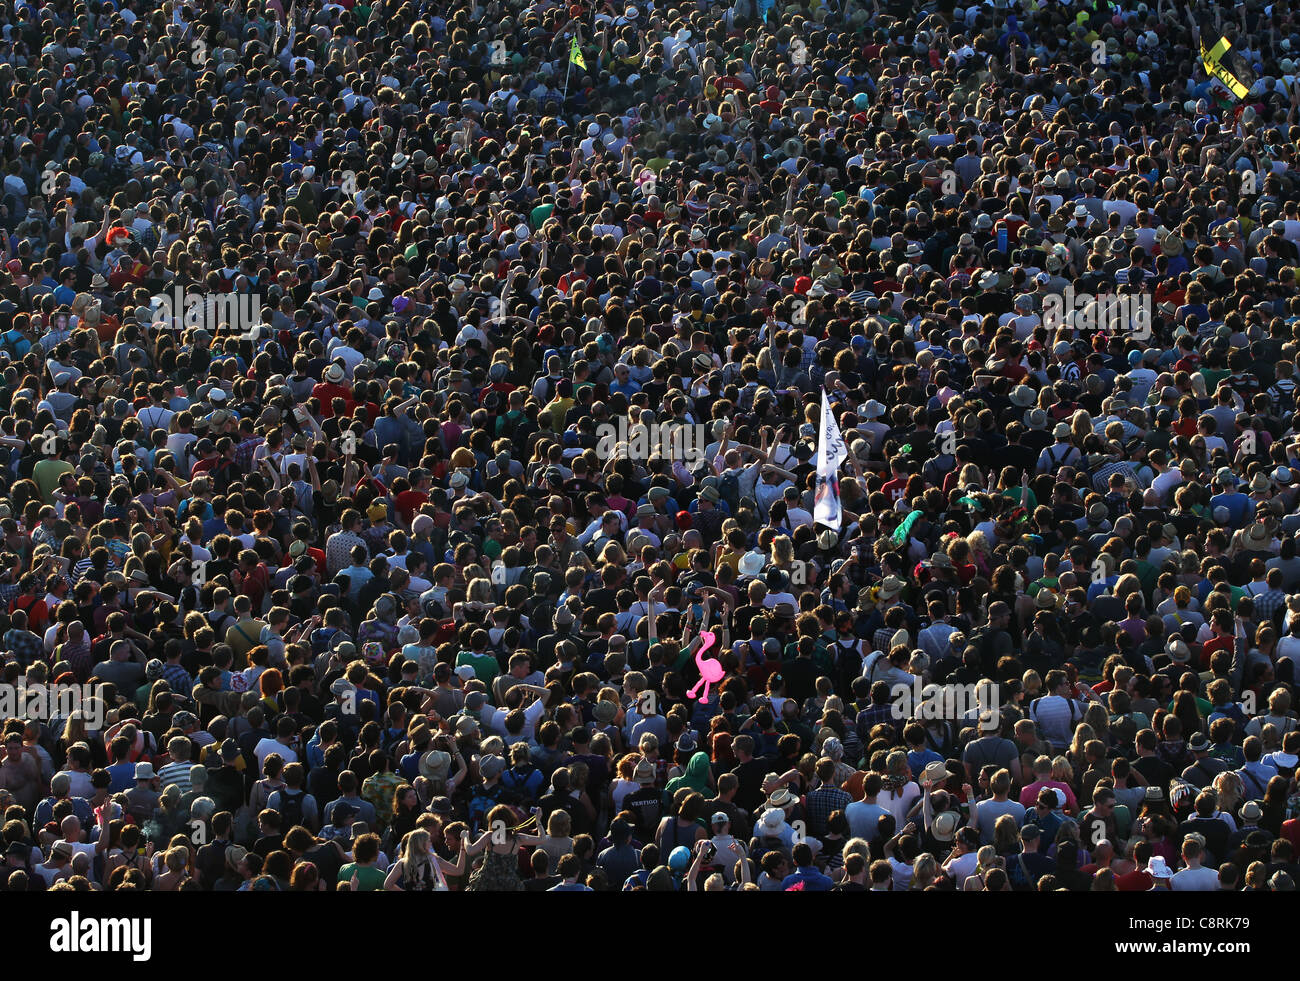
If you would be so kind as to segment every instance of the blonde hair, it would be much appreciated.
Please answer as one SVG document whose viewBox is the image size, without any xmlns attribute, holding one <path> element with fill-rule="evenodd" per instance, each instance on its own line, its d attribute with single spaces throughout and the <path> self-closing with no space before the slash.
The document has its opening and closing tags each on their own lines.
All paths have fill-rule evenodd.
<svg viewBox="0 0 1300 981">
<path fill-rule="evenodd" d="M 1027 669 L 1022 676 L 1022 687 L 1027 698 L 1033 692 L 1040 692 L 1042 689 L 1042 681 L 1041 677 L 1035 669 Z"/>
<path fill-rule="evenodd" d="M 1018 850 L 1019 844 L 1019 829 L 1015 817 L 1010 814 L 1002 814 L 996 819 L 994 827 L 994 839 L 993 846 L 995 850 L 1006 851 Z"/>
<path fill-rule="evenodd" d="M 937 875 L 937 863 L 935 857 L 931 854 L 926 852 L 917 856 L 913 864 L 913 874 L 909 889 L 918 891 L 933 883 Z"/>
<path fill-rule="evenodd" d="M 69 746 L 73 743 L 87 739 L 87 726 L 81 710 L 74 710 L 66 720 L 62 736 L 63 741 Z"/>
<path fill-rule="evenodd" d="M 1069 784 L 1073 778 L 1073 769 L 1067 758 L 1062 755 L 1052 759 L 1052 779 Z M 1089 726 L 1089 738 L 1092 738 L 1091 730 Z M 1081 723 L 1079 728 L 1086 728 Z"/>
<path fill-rule="evenodd" d="M 980 847 L 977 852 L 977 869 L 983 871 L 1001 866 L 1001 860 L 996 848 L 993 844 L 988 844 Z"/>
<path fill-rule="evenodd" d="M 1218 794 L 1218 806 L 1220 810 L 1227 812 L 1235 811 L 1237 804 L 1244 795 L 1244 784 L 1240 776 L 1232 771 L 1224 771 L 1216 776 L 1211 783 L 1211 788 Z"/>
<path fill-rule="evenodd" d="M 1087 743 L 1096 739 L 1096 734 L 1092 726 L 1083 721 L 1076 725 L 1074 734 L 1069 747 L 1069 753 L 1077 760 L 1083 761 L 1084 757 L 1084 748 Z M 1055 775 L 1056 761 L 1066 762 L 1066 758 L 1062 756 L 1054 760 L 1054 779 L 1057 779 Z"/>
<path fill-rule="evenodd" d="M 1072 433 L 1072 438 L 1081 441 L 1093 433 L 1093 421 L 1090 413 L 1083 409 L 1077 409 L 1072 416 L 1070 422 Z"/>
<path fill-rule="evenodd" d="M 494 601 L 493 588 L 490 578 L 478 577 L 469 581 L 467 592 L 467 599 L 472 602 L 477 602 L 490 604 Z"/>
<path fill-rule="evenodd" d="M 617 542 L 608 541 L 602 550 L 599 557 L 599 564 L 604 565 L 612 565 L 621 566 L 627 564 L 627 556 L 623 549 Z"/>
<path fill-rule="evenodd" d="M 182 872 L 186 870 L 189 862 L 189 851 L 187 847 L 179 846 L 168 849 L 164 854 L 163 861 L 167 870 L 173 872 Z"/>
<path fill-rule="evenodd" d="M 778 535 L 772 539 L 770 550 L 771 554 L 771 560 L 774 565 L 783 566 L 794 561 L 794 548 L 792 540 L 786 535 Z"/>
<path fill-rule="evenodd" d="M 411 831 L 402 839 L 400 854 L 400 860 L 408 864 L 413 859 L 417 860 L 427 854 L 431 846 L 431 835 L 427 829 L 419 828 Z"/>
<path fill-rule="evenodd" d="M 556 809 L 547 820 L 546 831 L 547 835 L 554 838 L 563 838 L 568 837 L 572 829 L 572 817 L 566 810 Z"/>
</svg>

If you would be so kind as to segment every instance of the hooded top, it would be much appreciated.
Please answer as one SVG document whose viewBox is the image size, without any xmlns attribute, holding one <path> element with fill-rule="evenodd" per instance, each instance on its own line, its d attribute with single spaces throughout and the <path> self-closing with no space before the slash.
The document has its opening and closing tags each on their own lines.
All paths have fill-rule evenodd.
<svg viewBox="0 0 1300 981">
<path fill-rule="evenodd" d="M 708 796 L 711 792 L 708 782 L 710 767 L 708 755 L 702 751 L 697 751 L 689 760 L 684 773 L 680 776 L 668 781 L 665 787 L 665 792 L 669 797 L 673 797 L 680 788 L 686 787 Z"/>
</svg>

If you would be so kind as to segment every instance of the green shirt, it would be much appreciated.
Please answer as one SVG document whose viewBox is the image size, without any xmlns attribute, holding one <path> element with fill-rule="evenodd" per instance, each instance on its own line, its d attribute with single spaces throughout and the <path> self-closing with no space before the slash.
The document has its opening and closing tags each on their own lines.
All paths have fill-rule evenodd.
<svg viewBox="0 0 1300 981">
<path fill-rule="evenodd" d="M 1198 713 L 1202 718 L 1207 717 L 1212 712 L 1214 707 L 1210 701 L 1204 698 L 1197 696 L 1195 702 Z M 1167 711 L 1173 713 L 1173 701 L 1171 701 L 1167 707 Z"/>
<path fill-rule="evenodd" d="M 457 655 L 456 666 L 469 665 L 474 669 L 476 677 L 489 685 L 495 676 L 500 670 L 499 665 L 495 657 L 490 654 L 476 654 L 470 651 L 462 651 Z"/>
<path fill-rule="evenodd" d="M 341 883 L 350 883 L 354 872 L 358 879 L 357 891 L 379 891 L 383 889 L 384 882 L 387 876 L 385 872 L 373 866 L 361 866 L 354 862 L 344 865 L 339 871 L 337 881 Z"/>
<path fill-rule="evenodd" d="M 72 464 L 66 461 L 47 458 L 37 462 L 33 469 L 32 478 L 39 488 L 43 501 L 48 504 L 53 504 L 53 492 L 58 486 L 58 482 L 63 474 L 74 473 L 75 469 Z"/>
<path fill-rule="evenodd" d="M 1205 379 L 1207 391 L 1212 392 L 1216 389 L 1218 382 L 1229 376 L 1231 372 L 1226 369 L 1216 369 L 1204 367 L 1199 370 Z"/>
<path fill-rule="evenodd" d="M 1009 488 L 1001 492 L 1003 496 L 1007 497 L 1016 502 L 1020 502 L 1023 491 L 1023 487 Z M 1031 488 L 1026 497 L 1027 504 L 1026 505 L 1027 510 L 1031 511 L 1037 507 L 1037 502 L 1035 494 Z"/>
<path fill-rule="evenodd" d="M 539 230 L 554 209 L 554 204 L 546 203 L 534 208 L 530 214 L 530 220 L 533 230 Z"/>
</svg>

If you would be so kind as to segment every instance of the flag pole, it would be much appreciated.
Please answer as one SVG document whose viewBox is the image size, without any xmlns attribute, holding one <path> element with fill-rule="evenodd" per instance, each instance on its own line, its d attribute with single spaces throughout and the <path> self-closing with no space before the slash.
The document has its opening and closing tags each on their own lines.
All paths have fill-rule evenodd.
<svg viewBox="0 0 1300 981">
<path fill-rule="evenodd" d="M 567 59 L 566 75 L 562 100 L 562 107 L 567 111 L 567 90 L 571 74 L 573 62 L 573 48 L 581 34 L 580 29 L 576 28 L 570 42 L 569 53 Z"/>
</svg>

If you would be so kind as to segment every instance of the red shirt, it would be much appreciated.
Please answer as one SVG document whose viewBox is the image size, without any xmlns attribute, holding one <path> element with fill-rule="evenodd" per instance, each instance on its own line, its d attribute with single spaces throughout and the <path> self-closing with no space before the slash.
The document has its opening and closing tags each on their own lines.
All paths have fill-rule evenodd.
<svg viewBox="0 0 1300 981">
<path fill-rule="evenodd" d="M 1233 652 L 1234 646 L 1234 638 L 1231 634 L 1212 638 L 1202 645 L 1202 651 L 1199 664 L 1202 670 L 1208 670 L 1212 654 L 1220 650 Z"/>
<path fill-rule="evenodd" d="M 309 546 L 306 553 L 309 556 L 315 561 L 319 570 L 326 569 L 326 560 L 324 550 L 313 546 Z M 281 568 L 285 567 L 296 561 L 286 552 L 281 561 Z"/>
<path fill-rule="evenodd" d="M 1156 884 L 1154 879 L 1147 871 L 1138 869 L 1115 878 L 1116 891 L 1148 891 Z"/>
<path fill-rule="evenodd" d="M 1021 381 L 1025 377 L 1030 373 L 1024 366 L 1017 362 L 1007 361 L 1002 369 L 1001 374 L 1012 379 L 1017 382 Z"/>
<path fill-rule="evenodd" d="M 11 614 L 17 610 L 26 610 L 28 621 L 28 629 L 34 633 L 41 633 L 47 625 L 49 610 L 44 598 L 26 596 L 19 596 L 9 604 Z"/>
<path fill-rule="evenodd" d="M 255 609 L 260 609 L 269 584 L 269 574 L 264 564 L 259 564 L 244 574 L 239 589 L 240 593 L 249 597 Z"/>
<path fill-rule="evenodd" d="M 906 478 L 895 478 L 884 484 L 881 490 L 889 497 L 891 501 L 896 501 L 902 498 L 906 484 Z"/>
<path fill-rule="evenodd" d="M 1295 850 L 1300 853 L 1300 819 L 1293 818 L 1283 822 L 1280 829 L 1281 837 L 1291 842 Z"/>
<path fill-rule="evenodd" d="M 428 501 L 428 493 L 413 490 L 400 493 L 394 498 L 394 504 L 404 523 L 409 525 L 412 521 L 420 506 Z"/>
<path fill-rule="evenodd" d="M 558 288 L 562 294 L 566 294 L 575 283 L 581 282 L 585 283 L 590 279 L 586 274 L 575 270 L 565 274 L 559 281 Z"/>
<path fill-rule="evenodd" d="M 320 404 L 320 413 L 322 418 L 333 418 L 332 399 L 338 397 L 344 400 L 346 408 L 346 413 L 350 415 L 355 405 L 351 389 L 343 385 L 326 382 L 321 382 L 312 388 L 312 396 L 316 398 Z"/>
</svg>

